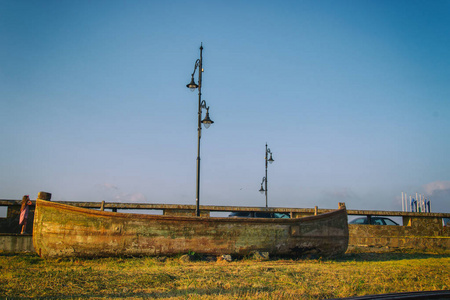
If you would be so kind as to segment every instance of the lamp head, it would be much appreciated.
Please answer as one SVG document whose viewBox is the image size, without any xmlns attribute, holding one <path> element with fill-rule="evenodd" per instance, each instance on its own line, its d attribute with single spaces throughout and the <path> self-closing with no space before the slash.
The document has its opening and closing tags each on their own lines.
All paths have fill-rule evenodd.
<svg viewBox="0 0 450 300">
<path fill-rule="evenodd" d="M 259 191 L 262 195 L 265 191 L 263 187 L 263 185 L 261 185 L 261 187 Z"/>
<path fill-rule="evenodd" d="M 214 123 L 215 122 L 211 120 L 209 116 L 209 106 L 207 109 L 205 118 L 201 121 L 204 125 L 206 129 L 210 127 L 210 125 Z"/>
<path fill-rule="evenodd" d="M 195 83 L 193 75 L 191 78 L 191 82 L 190 83 L 186 85 L 191 91 L 194 91 L 197 87 L 198 89 L 198 85 Z"/>
<path fill-rule="evenodd" d="M 270 157 L 268 161 L 269 163 L 273 163 L 274 161 L 272 157 L 272 153 L 271 152 Z"/>
</svg>

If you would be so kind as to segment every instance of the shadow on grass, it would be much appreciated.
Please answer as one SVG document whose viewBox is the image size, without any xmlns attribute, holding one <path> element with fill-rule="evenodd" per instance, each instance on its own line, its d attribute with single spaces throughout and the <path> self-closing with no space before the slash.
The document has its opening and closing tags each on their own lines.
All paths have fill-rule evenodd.
<svg viewBox="0 0 450 300">
<path fill-rule="evenodd" d="M 445 258 L 450 257 L 450 253 L 431 253 L 409 252 L 357 252 L 353 253 L 351 252 L 343 255 L 343 256 L 331 258 L 326 258 L 313 256 L 293 257 L 273 257 L 267 261 L 289 260 L 294 261 L 333 261 L 337 262 L 358 261 L 387 261 L 411 259 Z M 88 261 L 107 260 L 123 262 L 136 260 L 149 257 L 109 257 L 105 258 L 101 257 L 94 258 L 72 257 L 66 258 L 58 258 L 50 259 L 50 261 L 59 262 Z M 0 252 L 0 256 L 12 256 L 16 258 L 33 264 L 47 260 L 39 257 L 36 253 L 10 253 Z M 232 260 L 236 262 L 241 261 L 252 261 L 259 262 L 251 258 L 243 257 L 237 257 Z M 153 257 L 157 263 L 164 263 L 166 259 L 162 260 L 158 257 Z M 200 262 L 206 262 L 206 260 L 198 259 L 191 263 Z M 175 257 L 171 257 L 172 260 L 177 258 Z M 216 261 L 212 261 L 211 263 L 216 263 Z"/>
<path fill-rule="evenodd" d="M 417 253 L 409 253 L 393 252 L 387 253 L 365 252 L 363 253 L 348 253 L 341 257 L 335 259 L 333 260 L 337 262 L 354 261 L 373 261 L 377 262 L 388 261 L 402 260 L 417 259 L 440 258 L 445 258 L 450 257 L 450 254 L 439 254 Z"/>
</svg>

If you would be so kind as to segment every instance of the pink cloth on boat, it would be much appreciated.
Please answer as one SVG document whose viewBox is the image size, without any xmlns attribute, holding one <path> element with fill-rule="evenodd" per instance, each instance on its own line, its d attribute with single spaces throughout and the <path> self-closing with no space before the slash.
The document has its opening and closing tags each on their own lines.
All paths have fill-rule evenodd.
<svg viewBox="0 0 450 300">
<path fill-rule="evenodd" d="M 28 217 L 29 207 L 27 204 L 23 210 L 22 210 L 20 214 L 19 225 L 23 225 L 24 221 L 26 221 Z"/>
</svg>

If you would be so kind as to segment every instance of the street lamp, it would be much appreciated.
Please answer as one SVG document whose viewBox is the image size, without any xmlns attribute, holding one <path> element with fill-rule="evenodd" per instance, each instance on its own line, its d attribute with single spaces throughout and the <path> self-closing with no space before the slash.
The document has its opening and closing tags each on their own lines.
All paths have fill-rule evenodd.
<svg viewBox="0 0 450 300">
<path fill-rule="evenodd" d="M 266 207 L 268 207 L 268 202 L 267 189 L 268 191 L 267 182 L 267 172 L 268 162 L 271 163 L 273 163 L 272 153 L 270 149 L 268 147 L 266 142 L 265 162 L 265 177 L 262 178 L 261 187 L 259 191 L 260 192 L 263 194 L 265 193 L 266 203 Z M 268 154 L 270 154 L 270 158 L 268 160 Z M 263 184 L 265 184 L 265 188 L 264 188 Z"/>
<path fill-rule="evenodd" d="M 202 52 L 203 48 L 201 43 L 200 50 L 200 58 L 196 60 L 193 72 L 191 76 L 191 82 L 186 85 L 191 91 L 195 91 L 195 89 L 198 89 L 198 153 L 197 158 L 196 181 L 196 216 L 200 216 L 199 201 L 200 203 L 200 153 L 201 127 L 202 122 L 205 128 L 209 128 L 214 122 L 210 119 L 209 114 L 209 106 L 207 106 L 205 100 L 201 100 L 202 74 L 203 70 L 202 65 Z M 194 75 L 198 67 L 198 86 L 194 80 Z M 204 107 L 206 110 L 206 114 L 204 119 L 202 121 L 202 110 Z"/>
</svg>

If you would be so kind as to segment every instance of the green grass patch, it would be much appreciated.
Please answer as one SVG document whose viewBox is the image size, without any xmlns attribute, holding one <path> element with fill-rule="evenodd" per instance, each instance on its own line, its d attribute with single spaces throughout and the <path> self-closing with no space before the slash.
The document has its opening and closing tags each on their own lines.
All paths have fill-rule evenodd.
<svg viewBox="0 0 450 300">
<path fill-rule="evenodd" d="M 267 261 L 258 261 L 247 259 L 230 262 L 206 262 L 202 261 L 184 262 L 175 257 L 163 260 L 149 257 L 139 258 L 57 259 L 42 259 L 35 255 L 0 255 L 0 298 L 37 297 L 84 299 L 89 298 L 147 298 L 172 299 L 326 299 L 386 293 L 450 289 L 450 255 L 395 253 L 354 253 L 335 260 L 311 259 L 275 259 Z"/>
</svg>

